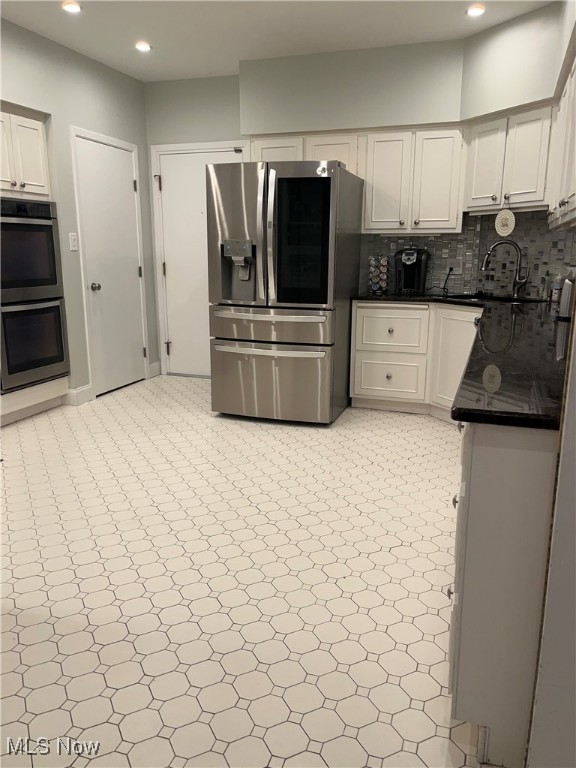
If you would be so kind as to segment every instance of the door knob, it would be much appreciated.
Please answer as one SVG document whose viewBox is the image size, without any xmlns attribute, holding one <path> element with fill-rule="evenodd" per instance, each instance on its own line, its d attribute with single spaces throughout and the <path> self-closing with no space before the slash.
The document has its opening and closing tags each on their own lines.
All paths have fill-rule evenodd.
<svg viewBox="0 0 576 768">
<path fill-rule="evenodd" d="M 25 182 L 21 182 L 19 186 L 22 188 L 25 188 L 26 184 Z"/>
<path fill-rule="evenodd" d="M 91 290 L 95 292 L 101 290 L 101 284 L 96 282 L 92 282 L 90 286 Z"/>
</svg>

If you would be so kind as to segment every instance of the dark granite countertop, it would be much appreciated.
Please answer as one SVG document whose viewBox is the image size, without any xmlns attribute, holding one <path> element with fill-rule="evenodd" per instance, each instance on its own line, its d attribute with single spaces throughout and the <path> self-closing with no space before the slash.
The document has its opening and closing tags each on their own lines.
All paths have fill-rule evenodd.
<svg viewBox="0 0 576 768">
<path fill-rule="evenodd" d="M 571 323 L 557 320 L 547 304 L 540 302 L 513 303 L 488 297 L 414 296 L 389 296 L 363 295 L 356 298 L 363 301 L 453 304 L 483 307 L 483 312 L 467 366 L 451 410 L 451 418 L 458 421 L 555 430 L 559 429 L 565 377 L 565 359 Z"/>
</svg>

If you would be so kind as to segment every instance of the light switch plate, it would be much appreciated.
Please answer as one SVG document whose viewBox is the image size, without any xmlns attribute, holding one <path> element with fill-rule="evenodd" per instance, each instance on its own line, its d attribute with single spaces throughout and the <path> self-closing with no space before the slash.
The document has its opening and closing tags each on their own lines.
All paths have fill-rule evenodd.
<svg viewBox="0 0 576 768">
<path fill-rule="evenodd" d="M 78 237 L 77 233 L 69 233 L 69 245 L 70 251 L 78 251 Z"/>
</svg>

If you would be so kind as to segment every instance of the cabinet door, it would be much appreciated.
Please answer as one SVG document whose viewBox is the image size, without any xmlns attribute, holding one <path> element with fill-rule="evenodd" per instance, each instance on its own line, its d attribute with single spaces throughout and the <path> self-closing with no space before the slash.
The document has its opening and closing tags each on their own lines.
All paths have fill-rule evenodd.
<svg viewBox="0 0 576 768">
<path fill-rule="evenodd" d="M 304 145 L 303 138 L 299 137 L 278 137 L 280 138 L 262 139 L 255 139 L 252 143 L 252 160 L 265 162 L 272 161 L 298 161 L 304 159 Z"/>
<path fill-rule="evenodd" d="M 564 138 L 562 156 L 561 193 L 560 204 L 560 217 L 564 221 L 573 217 L 576 212 L 576 153 L 575 149 L 576 137 L 576 70 L 573 69 L 566 88 L 563 107 L 564 119 Z"/>
<path fill-rule="evenodd" d="M 449 408 L 451 407 L 469 358 L 470 353 L 476 334 L 475 320 L 479 317 L 481 313 L 463 309 L 435 308 L 433 367 L 430 394 L 430 399 L 432 403 Z"/>
<path fill-rule="evenodd" d="M 412 204 L 412 220 L 411 225 L 414 230 L 459 230 L 461 215 L 459 208 L 459 189 L 462 137 L 459 130 L 446 130 L 444 131 L 416 131 L 414 174 Z"/>
<path fill-rule="evenodd" d="M 563 100 L 562 98 L 560 105 L 553 107 L 551 117 L 550 145 L 548 162 L 545 201 L 549 208 L 548 213 L 548 222 L 549 226 L 553 226 L 556 222 L 560 214 L 560 210 L 558 204 L 561 198 L 560 193 L 563 169 L 564 138 L 563 133 L 564 126 L 563 121 L 564 116 L 561 110 Z"/>
<path fill-rule="evenodd" d="M 499 206 L 501 202 L 506 137 L 507 117 L 472 127 L 469 134 L 466 170 L 466 198 L 465 205 L 466 209 L 484 208 L 492 206 Z"/>
<path fill-rule="evenodd" d="M 409 221 L 409 209 L 413 143 L 413 132 L 373 134 L 368 136 L 368 143 L 365 192 L 365 223 L 365 229 L 407 230 Z"/>
<path fill-rule="evenodd" d="M 347 170 L 355 174 L 357 173 L 357 165 L 358 139 L 356 135 L 348 135 L 345 134 L 341 135 L 305 137 L 304 156 L 304 160 L 314 160 L 319 161 L 332 160 L 336 160 L 345 164 Z"/>
<path fill-rule="evenodd" d="M 547 107 L 510 117 L 508 121 L 508 132 L 505 158 L 503 187 L 504 199 L 511 204 L 520 203 L 544 203 L 546 173 L 551 115 L 551 108 Z"/>
<path fill-rule="evenodd" d="M 18 183 L 17 190 L 27 194 L 35 194 L 48 195 L 50 190 L 49 185 L 45 131 L 43 122 L 21 117 L 11 114 L 11 123 L 16 175 Z"/>
<path fill-rule="evenodd" d="M 0 189 L 12 191 L 17 190 L 12 141 L 10 115 L 6 113 L 0 113 L 0 140 L 1 164 L 0 168 L 1 172 L 1 180 Z"/>
</svg>

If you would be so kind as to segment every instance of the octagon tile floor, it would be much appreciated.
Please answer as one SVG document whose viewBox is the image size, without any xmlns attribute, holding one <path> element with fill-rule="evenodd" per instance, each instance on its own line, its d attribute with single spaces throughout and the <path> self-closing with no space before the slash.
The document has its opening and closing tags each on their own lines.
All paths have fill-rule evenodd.
<svg viewBox="0 0 576 768">
<path fill-rule="evenodd" d="M 158 376 L 77 408 L 62 407 L 3 429 L 5 483 L 2 688 L 3 754 L 7 737 L 65 737 L 102 742 L 97 756 L 2 757 L 2 765 L 139 767 L 228 766 L 232 768 L 287 767 L 454 768 L 475 765 L 472 726 L 450 721 L 447 676 L 449 602 L 443 591 L 452 582 L 455 517 L 450 501 L 459 480 L 459 436 L 454 426 L 426 417 L 349 408 L 331 428 L 234 419 L 210 413 L 208 381 Z"/>
</svg>

